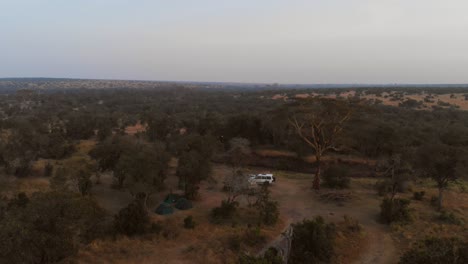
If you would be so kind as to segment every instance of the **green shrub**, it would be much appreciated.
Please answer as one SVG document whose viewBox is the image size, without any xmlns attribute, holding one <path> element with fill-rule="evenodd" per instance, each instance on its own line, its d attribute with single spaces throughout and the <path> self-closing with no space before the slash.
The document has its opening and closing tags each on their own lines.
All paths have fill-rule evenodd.
<svg viewBox="0 0 468 264">
<path fill-rule="evenodd" d="M 229 202 L 225 200 L 223 200 L 221 204 L 221 206 L 213 208 L 211 212 L 211 218 L 212 222 L 217 223 L 221 223 L 221 222 L 231 218 L 235 213 L 238 206 L 238 202 Z"/>
<path fill-rule="evenodd" d="M 270 200 L 270 192 L 268 188 L 268 185 L 262 185 L 261 190 L 258 194 L 258 198 L 255 204 L 254 205 L 257 209 L 259 212 L 259 219 L 261 224 L 272 225 L 276 224 L 277 220 L 278 220 L 279 216 L 278 202 Z"/>
<path fill-rule="evenodd" d="M 241 237 L 237 234 L 233 235 L 228 238 L 228 245 L 229 249 L 235 252 L 238 252 L 240 250 L 241 246 Z"/>
<path fill-rule="evenodd" d="M 391 192 L 391 182 L 390 182 L 387 180 L 381 180 L 383 181 L 378 181 L 375 185 L 376 191 L 377 189 L 377 194 L 380 196 L 384 196 L 389 193 Z"/>
<path fill-rule="evenodd" d="M 312 220 L 305 220 L 302 222 L 293 225 L 293 232 L 289 264 L 310 263 L 329 263 L 334 253 L 334 241 L 336 234 L 335 224 L 331 223 L 326 223 L 322 217 L 319 216 Z"/>
<path fill-rule="evenodd" d="M 323 174 L 323 181 L 324 181 L 323 185 L 326 187 L 338 189 L 344 189 L 349 188 L 350 182 L 349 173 L 350 175 L 349 170 L 346 166 L 340 165 L 333 165 L 327 169 Z"/>
<path fill-rule="evenodd" d="M 430 237 L 418 242 L 400 258 L 400 264 L 429 264 L 427 263 L 436 264 L 463 264 L 468 263 L 468 243 L 456 238 L 442 238 Z"/>
<path fill-rule="evenodd" d="M 130 236 L 135 235 L 143 234 L 147 232 L 150 223 L 150 219 L 148 213 L 146 209 L 142 203 L 138 201 L 134 201 L 124 208 L 115 216 L 114 221 L 114 225 L 116 232 Z"/>
<path fill-rule="evenodd" d="M 425 191 L 421 191 L 417 192 L 413 192 L 413 199 L 415 200 L 419 200 L 419 201 L 423 200 L 424 194 L 425 196 Z"/>
<path fill-rule="evenodd" d="M 260 257 L 256 257 L 244 254 L 239 257 L 239 264 L 282 264 L 283 262 L 282 258 L 281 258 L 278 253 L 278 249 L 270 247 L 265 253 L 264 256 Z"/>
<path fill-rule="evenodd" d="M 256 246 L 258 245 L 266 242 L 266 238 L 265 235 L 263 235 L 260 228 L 258 227 L 254 227 L 256 228 L 247 228 L 244 234 L 243 239 L 244 243 L 249 246 Z"/>
<path fill-rule="evenodd" d="M 192 216 L 186 216 L 188 217 L 184 218 L 184 228 L 189 229 L 194 229 L 196 225 L 196 222 L 194 221 Z"/>
<path fill-rule="evenodd" d="M 381 210 L 380 217 L 383 222 L 389 224 L 393 222 L 403 222 L 410 221 L 410 215 L 409 208 L 410 200 L 404 199 L 397 199 L 399 198 L 394 199 L 384 198 L 381 205 Z"/>
<path fill-rule="evenodd" d="M 159 235 L 163 229 L 162 225 L 158 222 L 159 223 L 151 223 L 149 232 L 151 232 L 151 233 Z"/>
<path fill-rule="evenodd" d="M 454 214 L 451 212 L 443 211 L 439 214 L 438 219 L 439 220 L 450 224 L 459 225 L 463 224 L 463 221 L 458 217 Z"/>
</svg>

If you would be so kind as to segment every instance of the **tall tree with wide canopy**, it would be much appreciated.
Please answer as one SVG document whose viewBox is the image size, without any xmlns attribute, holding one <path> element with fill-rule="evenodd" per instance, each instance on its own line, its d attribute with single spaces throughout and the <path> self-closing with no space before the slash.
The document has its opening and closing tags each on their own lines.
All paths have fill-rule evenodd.
<svg viewBox="0 0 468 264">
<path fill-rule="evenodd" d="M 337 145 L 337 140 L 344 128 L 345 122 L 349 120 L 352 112 L 348 102 L 339 100 L 320 98 L 313 98 L 298 101 L 288 106 L 289 118 L 289 122 L 299 137 L 309 146 L 313 149 L 316 160 L 316 172 L 313 183 L 313 189 L 320 190 L 320 177 L 322 165 L 322 157 L 327 151 L 334 150 L 338 150 Z"/>
<path fill-rule="evenodd" d="M 141 142 L 131 150 L 126 152 L 121 155 L 114 171 L 115 174 L 124 175 L 124 185 L 135 198 L 143 199 L 145 207 L 148 199 L 154 193 L 163 188 L 170 157 L 163 146 L 159 144 L 149 144 Z"/>
</svg>

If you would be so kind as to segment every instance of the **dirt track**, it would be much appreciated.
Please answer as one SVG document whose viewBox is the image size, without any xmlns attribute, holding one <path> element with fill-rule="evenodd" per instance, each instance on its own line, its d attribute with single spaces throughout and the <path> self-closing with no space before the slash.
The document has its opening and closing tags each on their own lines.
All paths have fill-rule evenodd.
<svg viewBox="0 0 468 264">
<path fill-rule="evenodd" d="M 379 224 L 376 220 L 379 210 L 379 200 L 372 189 L 358 188 L 363 186 L 353 186 L 354 197 L 352 200 L 341 206 L 334 203 L 328 203 L 320 201 L 317 194 L 310 189 L 310 178 L 290 179 L 285 177 L 281 177 L 276 185 L 271 188 L 273 198 L 280 201 L 280 206 L 281 214 L 285 219 L 287 223 L 292 223 L 300 221 L 307 218 L 312 218 L 319 215 L 330 221 L 338 221 L 342 220 L 345 214 L 357 220 L 363 226 L 368 240 L 367 247 L 356 263 L 363 264 L 390 264 L 399 262 L 394 242 L 391 237 L 387 226 Z M 279 236 L 266 247 L 277 245 L 283 236 Z"/>
</svg>

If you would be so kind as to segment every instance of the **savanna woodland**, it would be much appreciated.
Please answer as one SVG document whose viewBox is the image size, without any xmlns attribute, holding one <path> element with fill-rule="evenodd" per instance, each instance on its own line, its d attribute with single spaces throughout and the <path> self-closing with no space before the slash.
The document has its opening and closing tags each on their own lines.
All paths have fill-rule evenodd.
<svg viewBox="0 0 468 264">
<path fill-rule="evenodd" d="M 468 263 L 468 163 L 468 89 L 461 87 L 370 87 L 316 89 L 267 85 L 259 87 L 180 83 L 46 79 L 7 79 L 0 82 L 0 263 L 290 263 L 451 263 L 455 264 Z M 252 175 L 272 174 L 275 180 L 270 184 L 251 184 Z"/>
</svg>

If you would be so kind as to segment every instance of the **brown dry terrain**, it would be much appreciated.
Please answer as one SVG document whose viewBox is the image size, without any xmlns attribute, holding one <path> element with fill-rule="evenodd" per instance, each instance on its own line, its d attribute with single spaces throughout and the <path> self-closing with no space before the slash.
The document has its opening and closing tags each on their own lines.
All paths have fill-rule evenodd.
<svg viewBox="0 0 468 264">
<path fill-rule="evenodd" d="M 430 110 L 434 107 L 439 106 L 437 107 L 448 108 L 442 104 L 449 104 L 461 110 L 468 110 L 468 100 L 465 99 L 465 93 L 443 94 L 431 94 L 426 92 L 422 92 L 418 94 L 410 94 L 404 93 L 398 100 L 392 99 L 394 95 L 399 94 L 396 92 L 384 92 L 378 96 L 374 94 L 368 94 L 364 93 L 357 95 L 355 91 L 348 91 L 346 92 L 342 92 L 338 94 L 323 94 L 315 92 L 297 94 L 292 97 L 297 98 L 322 97 L 326 98 L 349 97 L 359 97 L 360 99 L 364 99 L 382 102 L 380 104 L 391 106 L 399 106 L 399 104 L 409 99 L 412 99 L 422 103 L 422 107 L 417 109 L 426 110 Z M 271 97 L 271 99 L 276 100 L 284 100 L 288 99 L 288 96 L 283 94 L 277 94 Z M 431 101 L 424 101 L 426 97 Z"/>
<path fill-rule="evenodd" d="M 445 235 L 468 235 L 466 225 L 452 225 L 435 220 L 437 213 L 429 202 L 429 196 L 437 194 L 432 182 L 426 181 L 415 183 L 414 190 L 425 190 L 427 194 L 423 201 L 413 201 L 411 205 L 415 221 L 407 225 L 398 225 L 386 226 L 377 222 L 381 197 L 377 196 L 374 187 L 377 179 L 362 177 L 353 178 L 351 188 L 347 193 L 350 198 L 340 202 L 323 199 L 323 195 L 337 191 L 326 189 L 316 192 L 311 190 L 311 174 L 274 170 L 263 168 L 251 167 L 249 172 L 256 173 L 268 171 L 274 173 L 278 180 L 271 188 L 273 199 L 278 201 L 280 205 L 281 218 L 278 224 L 263 230 L 269 242 L 263 245 L 242 248 L 252 254 L 256 254 L 269 246 L 275 245 L 281 237 L 281 232 L 291 223 L 320 215 L 329 221 L 341 222 L 345 215 L 359 221 L 363 228 L 362 235 L 356 237 L 338 236 L 336 263 L 397 263 L 400 254 L 416 240 L 430 234 Z M 185 212 L 177 211 L 172 215 L 166 216 L 152 215 L 153 221 L 161 223 L 168 236 L 150 235 L 138 238 L 117 237 L 113 239 L 98 240 L 83 248 L 74 259 L 78 263 L 235 263 L 237 255 L 227 246 L 230 237 L 245 232 L 246 226 L 216 225 L 209 222 L 209 211 L 218 205 L 226 196 L 221 190 L 224 177 L 230 172 L 230 168 L 222 164 L 215 164 L 213 171 L 213 181 L 202 183 L 200 190 L 200 199 L 194 202 L 194 208 Z M 97 200 L 99 204 L 112 214 L 116 213 L 133 199 L 127 192 L 111 188 L 113 180 L 109 173 L 101 176 L 101 183 L 93 187 L 92 194 Z M 468 200 L 467 185 L 452 186 L 446 196 L 446 208 L 461 218 L 468 219 Z M 48 190 L 48 178 L 38 177 L 22 179 L 3 177 L 1 192 L 16 190 L 31 193 L 35 190 Z M 169 191 L 177 191 L 177 179 L 175 175 L 176 160 L 172 160 L 169 176 L 166 181 L 167 191 L 153 196 L 149 204 L 154 209 Z M 194 230 L 183 229 L 183 218 L 191 214 L 198 225 Z M 93 147 L 94 141 L 82 141 L 78 148 L 80 152 L 85 153 Z M 259 151 L 264 155 L 288 156 L 292 154 L 279 151 Z M 247 200 L 241 200 L 241 207 L 246 208 Z M 401 195 L 411 199 L 412 192 Z M 247 216 L 250 209 L 242 209 Z"/>
</svg>

